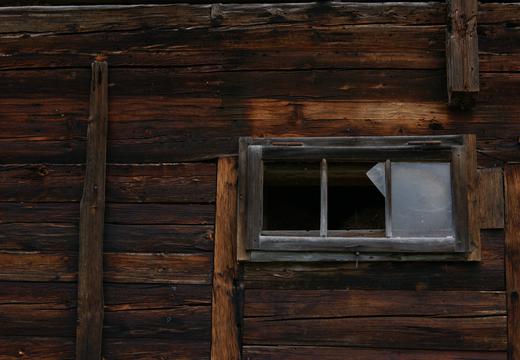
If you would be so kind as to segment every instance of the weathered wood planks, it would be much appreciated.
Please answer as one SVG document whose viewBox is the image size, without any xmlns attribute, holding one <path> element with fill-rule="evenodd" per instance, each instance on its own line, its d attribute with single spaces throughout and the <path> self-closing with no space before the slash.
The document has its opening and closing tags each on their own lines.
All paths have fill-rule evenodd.
<svg viewBox="0 0 520 360">
<path fill-rule="evenodd" d="M 520 360 L 520 256 L 520 165 L 507 165 L 505 171 L 506 224 L 505 250 L 506 256 L 505 262 L 506 274 L 506 284 L 508 315 L 508 347 L 509 355 L 511 360 Z"/>
<path fill-rule="evenodd" d="M 479 61 L 477 28 L 478 0 L 448 0 L 447 21 L 446 45 L 448 102 L 452 106 L 456 106 L 462 108 L 470 108 L 474 106 L 479 92 Z"/>
<path fill-rule="evenodd" d="M 440 359 L 447 360 L 506 360 L 507 354 L 503 352 L 446 351 L 412 350 L 368 349 L 364 349 L 333 347 L 303 346 L 244 346 L 244 359 L 249 360 L 313 360 L 318 358 L 322 360 L 352 359 L 361 360 L 383 359 L 388 360 L 436 360 Z"/>
<path fill-rule="evenodd" d="M 439 290 L 504 290 L 504 261 L 503 257 L 504 245 L 504 235 L 502 231 L 481 231 L 482 251 L 482 260 L 478 263 L 430 263 L 426 262 L 410 263 L 359 263 L 357 267 L 355 263 L 342 263 L 302 264 L 298 263 L 246 264 L 244 275 L 245 289 L 340 289 L 395 290 L 399 289 L 406 290 L 422 289 Z"/>
<path fill-rule="evenodd" d="M 106 159 L 108 116 L 108 64 L 103 61 L 94 61 L 92 65 L 92 78 L 90 98 L 90 112 L 87 139 L 86 170 L 80 207 L 79 232 L 78 281 L 77 325 L 76 334 L 76 360 L 99 360 L 101 357 L 103 318 L 103 235 L 105 215 L 105 193 Z"/>
<path fill-rule="evenodd" d="M 106 197 L 106 202 L 132 203 L 136 202 L 151 203 L 155 202 L 166 203 L 213 203 L 215 196 L 215 165 L 211 163 L 178 163 L 176 164 L 157 164 L 141 165 L 107 164 Z M 0 191 L 2 195 L 2 201 L 29 202 L 76 202 L 80 200 L 85 171 L 84 166 L 78 165 L 17 164 L 19 165 L 0 165 Z"/>
<path fill-rule="evenodd" d="M 240 360 L 239 337 L 237 311 L 236 281 L 238 274 L 238 265 L 236 260 L 237 206 L 237 192 L 238 174 L 236 158 L 221 158 L 218 162 L 215 232 L 214 265 L 213 277 L 212 330 L 212 340 L 211 359 L 216 360 Z"/>
<path fill-rule="evenodd" d="M 497 229 L 504 228 L 504 191 L 503 172 L 502 168 L 488 168 L 478 170 L 478 192 L 479 198 L 480 220 L 480 229 Z"/>
<path fill-rule="evenodd" d="M 402 317 L 360 317 L 346 318 L 295 319 L 278 321 L 266 320 L 259 318 L 246 318 L 244 322 L 243 343 L 259 345 L 302 345 L 349 346 L 383 348 L 397 348 L 454 350 L 487 350 L 504 351 L 507 347 L 507 321 L 505 316 L 458 318 Z"/>
<path fill-rule="evenodd" d="M 365 316 L 402 316 L 457 317 L 500 316 L 506 315 L 506 298 L 504 291 L 443 291 L 377 290 L 270 290 L 246 289 L 244 308 L 244 317 L 249 318 L 257 318 L 277 320 L 304 318 L 335 318 Z"/>
</svg>

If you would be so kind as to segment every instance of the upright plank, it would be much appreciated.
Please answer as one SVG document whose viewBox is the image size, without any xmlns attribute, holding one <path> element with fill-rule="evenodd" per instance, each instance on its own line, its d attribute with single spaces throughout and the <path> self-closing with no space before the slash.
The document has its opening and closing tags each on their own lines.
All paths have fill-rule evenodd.
<svg viewBox="0 0 520 360">
<path fill-rule="evenodd" d="M 216 211 L 214 260 L 212 322 L 212 339 L 211 360 L 236 360 L 240 358 L 240 352 L 236 313 L 234 281 L 237 275 L 236 258 L 236 232 L 237 210 L 237 162 L 235 158 L 219 158 L 218 165 Z"/>
<path fill-rule="evenodd" d="M 506 227 L 505 250 L 506 285 L 508 316 L 508 349 L 510 360 L 520 360 L 520 302 L 519 298 L 520 286 L 520 186 L 520 165 L 516 165 L 508 165 L 505 169 L 506 209 Z"/>
<path fill-rule="evenodd" d="M 106 62 L 96 60 L 92 65 L 92 75 L 90 99 L 90 113 L 87 136 L 87 144 L 86 167 L 83 193 L 80 206 L 79 237 L 78 294 L 76 345 L 76 360 L 100 360 L 102 348 L 103 309 L 103 236 L 105 209 L 106 148 L 107 144 L 108 98 L 108 66 Z"/>
<path fill-rule="evenodd" d="M 447 65 L 447 82 L 449 102 L 450 105 L 462 108 L 469 108 L 474 105 L 479 91 L 479 68 L 478 47 L 477 26 L 478 0 L 448 0 L 447 41 L 446 47 Z"/>
<path fill-rule="evenodd" d="M 478 185 L 480 217 L 480 229 L 500 229 L 504 228 L 504 193 L 503 172 L 502 168 L 489 168 L 478 170 Z"/>
</svg>

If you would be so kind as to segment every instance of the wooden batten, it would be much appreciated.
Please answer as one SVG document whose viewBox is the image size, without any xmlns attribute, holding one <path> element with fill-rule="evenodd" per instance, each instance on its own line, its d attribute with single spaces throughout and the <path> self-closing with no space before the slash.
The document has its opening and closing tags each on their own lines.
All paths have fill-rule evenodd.
<svg viewBox="0 0 520 360">
<path fill-rule="evenodd" d="M 479 67 L 477 25 L 478 4 L 478 0 L 448 0 L 447 39 L 446 47 L 447 67 L 447 84 L 449 105 L 465 109 L 470 108 L 474 106 L 479 92 Z"/>
<path fill-rule="evenodd" d="M 506 211 L 506 220 L 505 257 L 507 305 L 508 315 L 508 344 L 509 360 L 520 360 L 520 256 L 520 204 L 519 200 L 520 196 L 520 165 L 508 165 L 505 169 Z"/>
<path fill-rule="evenodd" d="M 103 233 L 104 227 L 105 205 L 106 154 L 107 140 L 108 106 L 108 64 L 104 61 L 95 61 L 92 65 L 92 74 L 90 98 L 90 113 L 87 136 L 86 170 L 80 209 L 79 234 L 77 323 L 76 342 L 76 360 L 101 360 L 103 317 L 104 306 L 103 295 Z"/>
<path fill-rule="evenodd" d="M 478 191 L 480 215 L 479 220 L 481 230 L 482 229 L 504 229 L 504 193 L 503 172 L 502 168 L 487 168 L 478 170 Z"/>
<path fill-rule="evenodd" d="M 234 283 L 237 277 L 236 246 L 237 196 L 237 181 L 238 175 L 237 162 L 235 158 L 228 157 L 219 159 L 218 164 L 216 210 L 214 259 L 212 310 L 212 337 L 211 360 L 238 360 L 240 356 L 239 339 L 237 323 L 237 309 Z"/>
</svg>

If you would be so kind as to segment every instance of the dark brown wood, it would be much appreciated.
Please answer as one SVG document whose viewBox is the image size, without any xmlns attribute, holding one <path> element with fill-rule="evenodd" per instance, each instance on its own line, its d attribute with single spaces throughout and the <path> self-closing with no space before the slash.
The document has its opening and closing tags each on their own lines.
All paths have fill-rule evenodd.
<svg viewBox="0 0 520 360">
<path fill-rule="evenodd" d="M 103 236 L 105 213 L 106 146 L 107 142 L 108 114 L 108 64 L 103 61 L 94 61 L 92 65 L 92 78 L 90 100 L 91 104 L 87 140 L 86 166 L 83 193 L 80 206 L 79 233 L 78 278 L 77 323 L 76 336 L 76 360 L 97 360 L 101 359 L 103 318 Z"/>
<path fill-rule="evenodd" d="M 166 225 L 205 225 L 214 223 L 214 204 L 176 204 L 108 203 L 106 207 L 106 222 L 115 224 Z M 37 223 L 41 222 L 64 223 L 76 223 L 79 219 L 79 203 L 28 203 L 0 202 L 0 224 L 17 223 Z"/>
<path fill-rule="evenodd" d="M 104 281 L 128 283 L 166 283 L 209 284 L 211 279 L 212 253 L 178 254 L 146 253 L 106 253 L 104 257 L 105 262 Z M 0 251 L 0 280 L 25 281 L 63 281 L 67 282 L 77 280 L 77 256 L 71 253 L 23 252 L 14 252 Z"/>
<path fill-rule="evenodd" d="M 454 263 L 433 263 L 427 262 L 405 263 L 361 263 L 333 264 L 329 263 L 313 264 L 292 263 L 272 264 L 245 264 L 244 283 L 246 289 L 342 289 L 346 288 L 355 289 L 371 289 L 375 290 L 390 289 L 473 290 L 504 290 L 504 234 L 499 230 L 482 232 L 482 257 L 480 262 Z"/>
<path fill-rule="evenodd" d="M 508 316 L 508 350 L 510 359 L 515 360 L 520 359 L 520 203 L 518 200 L 520 197 L 520 165 L 507 165 L 505 169 L 505 188 L 506 210 L 506 227 L 505 248 L 506 256 L 505 260 L 506 276 L 506 285 Z"/>
<path fill-rule="evenodd" d="M 181 164 L 161 164 L 139 165 L 107 164 L 106 201 L 123 203 L 140 202 L 151 203 L 155 202 L 168 203 L 214 203 L 215 191 L 215 165 L 211 163 L 183 163 Z M 80 200 L 85 170 L 83 165 L 66 165 L 25 164 L 21 165 L 0 165 L 0 191 L 3 201 L 46 202 L 76 202 Z"/>
<path fill-rule="evenodd" d="M 278 320 L 304 318 L 337 318 L 363 316 L 417 316 L 440 317 L 467 317 L 502 316 L 506 315 L 506 297 L 504 291 L 446 291 L 366 290 L 287 290 L 251 289 L 246 291 L 244 310 L 244 317 L 249 318 L 274 319 Z"/>
<path fill-rule="evenodd" d="M 497 229 L 504 228 L 504 191 L 503 172 L 502 168 L 488 168 L 478 170 L 478 188 L 480 215 L 480 219 L 479 223 L 481 229 Z"/>
<path fill-rule="evenodd" d="M 221 158 L 218 162 L 216 212 L 213 284 L 212 320 L 212 338 L 211 359 L 216 360 L 240 360 L 240 351 L 239 342 L 236 295 L 235 283 L 238 273 L 236 256 L 237 212 L 237 182 L 238 178 L 237 159 L 233 158 Z"/>
<path fill-rule="evenodd" d="M 313 360 L 318 358 L 322 360 L 352 359 L 361 360 L 383 359 L 388 360 L 437 360 L 441 359 L 446 360 L 506 360 L 507 356 L 506 352 L 495 352 L 455 351 L 404 350 L 376 349 L 365 349 L 334 347 L 302 346 L 244 346 L 243 354 L 245 359 L 250 360 Z"/>
<path fill-rule="evenodd" d="M 478 0 L 448 0 L 446 46 L 448 102 L 452 106 L 456 106 L 464 109 L 473 107 L 480 89 L 479 82 L 479 61 L 477 28 Z"/>
<path fill-rule="evenodd" d="M 253 344 L 258 345 L 307 345 L 352 346 L 380 348 L 408 348 L 415 349 L 504 351 L 507 347 L 507 316 L 503 316 L 475 317 L 464 318 L 460 317 L 449 318 L 411 317 L 354 317 L 346 319 L 336 318 L 307 319 L 307 318 L 276 320 L 257 318 L 246 318 L 244 322 L 243 345 Z"/>
</svg>

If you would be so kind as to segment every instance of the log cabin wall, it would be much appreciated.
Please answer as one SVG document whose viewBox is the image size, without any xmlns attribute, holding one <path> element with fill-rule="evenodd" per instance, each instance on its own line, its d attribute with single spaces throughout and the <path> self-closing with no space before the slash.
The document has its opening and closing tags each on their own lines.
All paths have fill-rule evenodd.
<svg viewBox="0 0 520 360">
<path fill-rule="evenodd" d="M 109 128 L 104 256 L 105 306 L 103 352 L 106 359 L 206 359 L 210 357 L 211 300 L 217 157 L 236 154 L 239 136 L 336 136 L 476 133 L 478 140 L 478 159 L 480 168 L 502 167 L 507 161 L 519 161 L 520 105 L 520 4 L 480 3 L 478 23 L 481 89 L 477 106 L 470 112 L 453 111 L 446 106 L 445 41 L 446 5 L 439 2 L 421 3 L 314 3 L 263 5 L 246 4 L 178 4 L 148 6 L 0 7 L 0 308 L 0 358 L 68 359 L 74 357 L 79 203 L 82 191 L 89 98 L 90 63 L 97 54 L 105 55 L 109 64 Z M 243 359 L 506 359 L 507 339 L 503 229 L 493 221 L 482 230 L 482 262 L 476 263 L 245 264 L 241 270 L 240 325 Z M 9 5 L 103 3 L 99 1 L 48 1 L 3 2 Z"/>
</svg>

